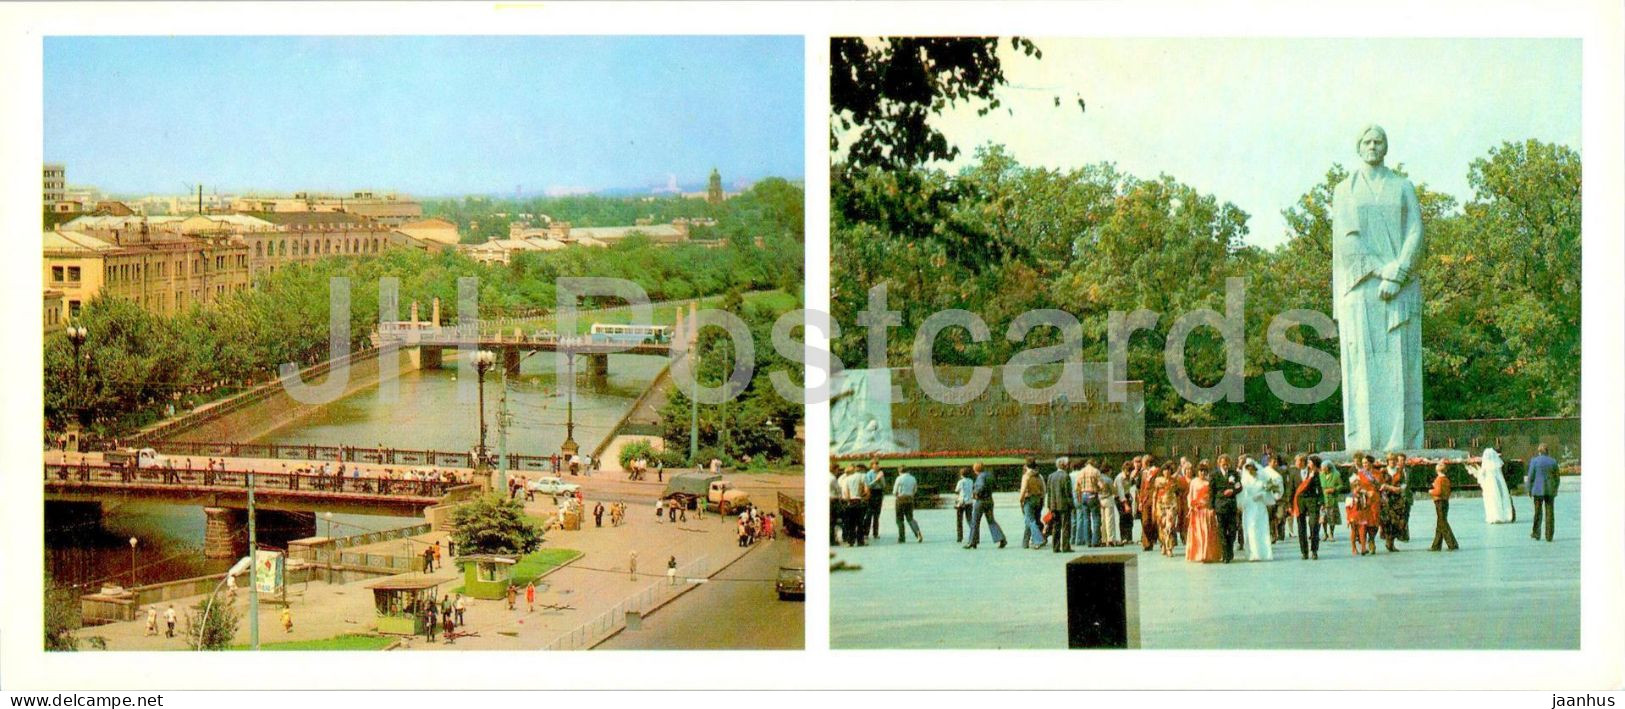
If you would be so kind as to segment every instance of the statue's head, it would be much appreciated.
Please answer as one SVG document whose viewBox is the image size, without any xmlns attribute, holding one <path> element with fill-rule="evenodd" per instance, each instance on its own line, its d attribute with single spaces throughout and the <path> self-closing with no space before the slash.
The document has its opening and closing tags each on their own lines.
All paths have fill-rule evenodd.
<svg viewBox="0 0 1625 709">
<path fill-rule="evenodd" d="M 1370 124 L 1361 130 L 1357 143 L 1357 152 L 1361 159 L 1369 165 L 1376 166 L 1383 164 L 1388 148 L 1388 141 L 1385 130 L 1381 126 L 1374 124 Z"/>
</svg>

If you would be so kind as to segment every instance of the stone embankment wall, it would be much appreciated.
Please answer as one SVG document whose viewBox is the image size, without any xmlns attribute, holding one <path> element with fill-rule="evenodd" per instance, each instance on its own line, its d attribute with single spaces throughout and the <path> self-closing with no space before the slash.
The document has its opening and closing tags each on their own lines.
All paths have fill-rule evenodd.
<svg viewBox="0 0 1625 709">
<path fill-rule="evenodd" d="M 138 437 L 142 441 L 252 441 L 318 411 L 321 405 L 302 402 L 291 397 L 281 381 L 260 386 L 238 395 L 172 418 L 143 430 Z M 348 363 L 347 382 L 335 400 L 380 383 L 381 351 L 375 347 L 355 352 L 342 359 Z M 322 386 L 341 359 L 311 366 L 300 373 L 300 380 L 312 387 Z M 397 350 L 381 356 L 394 358 L 398 366 L 397 373 L 404 373 L 418 368 L 418 359 L 411 350 Z"/>
</svg>

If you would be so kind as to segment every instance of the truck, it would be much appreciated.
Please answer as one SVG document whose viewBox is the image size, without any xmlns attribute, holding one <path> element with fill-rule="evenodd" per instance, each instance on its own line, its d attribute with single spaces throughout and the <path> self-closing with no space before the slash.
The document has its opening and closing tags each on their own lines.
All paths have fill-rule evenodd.
<svg viewBox="0 0 1625 709">
<path fill-rule="evenodd" d="M 108 451 L 104 453 L 104 460 L 111 466 L 125 468 L 148 469 L 164 467 L 169 460 L 154 449 L 149 447 L 139 449 L 127 448 L 119 450 Z"/>
<path fill-rule="evenodd" d="M 661 499 L 674 499 L 686 509 L 694 509 L 700 504 L 705 504 L 707 509 L 716 511 L 725 515 L 742 508 L 750 502 L 749 495 L 718 474 L 703 472 L 685 472 L 670 476 Z"/>
<path fill-rule="evenodd" d="M 783 492 L 777 494 L 778 499 L 779 517 L 786 533 L 792 536 L 800 538 L 804 538 L 804 526 L 802 501 Z"/>
</svg>

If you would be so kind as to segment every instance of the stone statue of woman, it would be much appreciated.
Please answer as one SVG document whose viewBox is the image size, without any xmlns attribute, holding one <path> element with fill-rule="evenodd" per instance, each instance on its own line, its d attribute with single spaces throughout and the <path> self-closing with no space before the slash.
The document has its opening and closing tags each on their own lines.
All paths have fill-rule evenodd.
<svg viewBox="0 0 1625 709">
<path fill-rule="evenodd" d="M 1389 143 L 1382 127 L 1371 125 L 1361 131 L 1356 148 L 1364 164 L 1335 187 L 1333 198 L 1333 309 L 1339 332 L 1346 450 L 1396 451 L 1421 449 L 1423 443 L 1422 402 L 1421 291 L 1416 272 L 1423 241 L 1419 203 L 1413 183 L 1383 165 Z"/>
</svg>

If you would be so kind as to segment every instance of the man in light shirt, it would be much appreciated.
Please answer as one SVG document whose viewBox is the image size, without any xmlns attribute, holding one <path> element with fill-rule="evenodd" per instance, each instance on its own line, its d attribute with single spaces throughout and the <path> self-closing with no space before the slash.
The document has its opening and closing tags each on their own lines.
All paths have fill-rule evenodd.
<svg viewBox="0 0 1625 709">
<path fill-rule="evenodd" d="M 829 476 L 829 509 L 830 519 L 829 523 L 830 547 L 837 546 L 837 528 L 844 522 L 844 510 L 839 477 L 839 463 L 831 462 Z"/>
<path fill-rule="evenodd" d="M 846 508 L 845 521 L 842 532 L 847 536 L 845 543 L 849 546 L 866 546 L 866 533 L 868 529 L 866 521 L 868 490 L 866 483 L 866 473 L 853 465 L 841 479 L 843 502 Z"/>
<path fill-rule="evenodd" d="M 898 543 L 905 543 L 904 528 L 905 521 L 912 530 L 918 544 L 923 542 L 923 537 L 918 524 L 914 518 L 914 497 L 917 491 L 917 482 L 913 475 L 903 469 L 899 469 L 893 486 L 894 506 L 894 511 L 898 532 Z"/>
<path fill-rule="evenodd" d="M 955 487 L 956 543 L 963 543 L 965 526 L 972 520 L 970 516 L 973 499 L 973 483 L 970 470 L 966 468 L 962 468 L 959 473 L 959 478 Z"/>
</svg>

